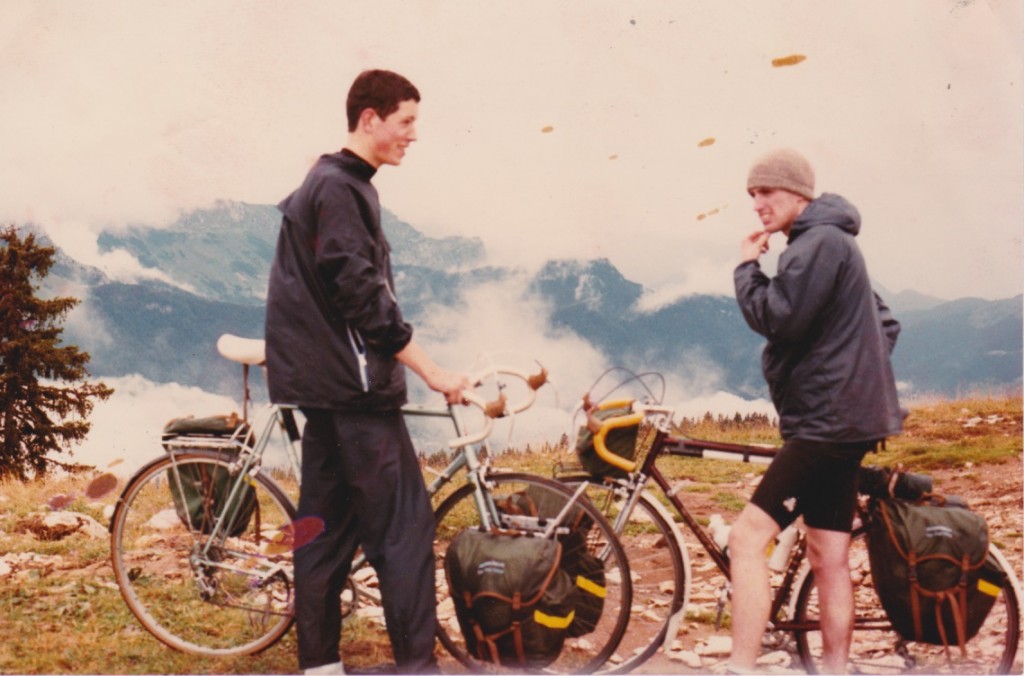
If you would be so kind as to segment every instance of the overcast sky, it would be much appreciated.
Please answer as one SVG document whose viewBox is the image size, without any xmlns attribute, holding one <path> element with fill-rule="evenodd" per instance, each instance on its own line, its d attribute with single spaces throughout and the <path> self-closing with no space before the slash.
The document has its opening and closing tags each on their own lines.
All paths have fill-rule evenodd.
<svg viewBox="0 0 1024 676">
<path fill-rule="evenodd" d="M 339 149 L 345 141 L 344 101 L 350 81 L 362 68 L 385 67 L 406 74 L 422 91 L 419 138 L 401 167 L 383 167 L 376 180 L 384 205 L 428 235 L 480 235 L 494 263 L 536 265 L 551 257 L 608 257 L 626 276 L 649 287 L 651 304 L 688 292 L 730 293 L 739 239 L 757 225 L 744 190 L 747 168 L 759 153 L 782 144 L 802 150 L 816 167 L 819 190 L 841 193 L 860 207 L 864 221 L 860 242 L 875 280 L 894 292 L 909 288 L 940 297 L 1009 297 L 1021 292 L 1024 165 L 1021 2 L 1005 0 L 865 0 L 750 2 L 593 0 L 585 2 L 410 0 L 403 2 L 146 1 L 83 3 L 7 0 L 0 3 L 0 220 L 39 222 L 74 256 L 95 262 L 95 233 L 130 222 L 160 226 L 184 211 L 224 199 L 274 205 L 294 188 L 318 154 Z"/>
</svg>

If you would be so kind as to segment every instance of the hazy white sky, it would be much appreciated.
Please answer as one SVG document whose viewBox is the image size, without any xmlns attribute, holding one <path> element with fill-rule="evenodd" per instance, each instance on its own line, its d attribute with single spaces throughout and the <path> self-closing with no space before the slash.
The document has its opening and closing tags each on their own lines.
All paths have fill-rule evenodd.
<svg viewBox="0 0 1024 676">
<path fill-rule="evenodd" d="M 339 149 L 345 140 L 344 101 L 350 81 L 364 68 L 390 68 L 409 76 L 423 92 L 418 140 L 400 168 L 384 167 L 376 179 L 385 206 L 429 235 L 481 236 L 495 264 L 537 265 L 552 257 L 608 257 L 630 278 L 650 288 L 647 307 L 693 291 L 730 294 L 739 238 L 757 226 L 744 191 L 746 170 L 758 153 L 783 144 L 803 150 L 817 168 L 819 189 L 842 193 L 860 207 L 865 221 L 860 240 L 875 278 L 894 292 L 908 288 L 942 297 L 1008 297 L 1021 292 L 1024 207 L 1024 147 L 1022 3 L 1008 0 L 800 0 L 771 2 L 474 0 L 231 2 L 226 0 L 91 2 L 2 0 L 0 9 L 0 223 L 38 221 L 71 254 L 114 271 L 132 267 L 125 255 L 96 259 L 95 233 L 131 222 L 160 226 L 185 211 L 225 199 L 273 205 L 294 188 L 318 154 Z M 463 366 L 463 342 L 487 346 L 513 334 L 549 365 L 557 364 L 562 408 L 604 368 L 599 354 L 570 337 L 539 343 L 541 311 L 471 299 L 474 318 L 440 315 L 421 327 L 443 363 Z M 96 428 L 77 459 L 133 467 L 170 415 L 226 412 L 238 403 L 171 384 L 158 386 L 129 375 L 115 383 L 119 393 L 92 416 Z M 670 400 L 690 400 L 694 414 L 710 406 L 727 412 L 768 403 L 693 399 L 715 389 L 715 373 L 682 357 L 669 385 Z M 548 440 L 567 427 L 563 416 L 523 417 L 518 432 L 530 436 L 534 417 Z M 772 60 L 794 55 L 806 57 L 796 65 L 775 67 Z M 125 431 L 124 408 L 140 423 Z M 445 344 L 451 332 L 467 339 Z"/>
<path fill-rule="evenodd" d="M 132 1 L 80 3 L 8 0 L 0 3 L 0 220 L 40 222 L 72 255 L 93 259 L 95 232 L 130 222 L 161 225 L 182 211 L 225 199 L 274 204 L 296 186 L 317 154 L 338 149 L 345 140 L 344 101 L 350 81 L 363 68 L 384 67 L 406 74 L 423 92 L 418 140 L 400 168 L 384 167 L 376 180 L 385 206 L 429 235 L 479 235 L 495 263 L 535 265 L 550 257 L 608 257 L 630 278 L 652 289 L 651 302 L 688 292 L 729 293 L 739 239 L 757 225 L 743 188 L 751 159 L 771 147 L 788 144 L 805 152 L 817 169 L 819 189 L 842 193 L 859 206 L 865 221 L 860 240 L 874 278 L 893 292 L 908 288 L 942 297 L 1008 297 L 1021 292 L 1024 212 L 1024 136 L 1021 2 L 1005 0 L 869 0 L 747 2 L 598 0 L 585 2 L 416 0 L 383 2 Z M 772 60 L 792 55 L 807 57 L 797 65 L 775 67 Z"/>
</svg>

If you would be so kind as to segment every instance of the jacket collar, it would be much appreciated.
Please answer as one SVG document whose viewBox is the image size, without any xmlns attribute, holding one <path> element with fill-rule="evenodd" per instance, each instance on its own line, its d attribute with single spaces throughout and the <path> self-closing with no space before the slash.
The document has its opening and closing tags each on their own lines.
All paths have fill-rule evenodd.
<svg viewBox="0 0 1024 676">
<path fill-rule="evenodd" d="M 798 236 L 812 227 L 823 225 L 831 225 L 853 236 L 858 235 L 861 225 L 860 215 L 855 206 L 841 196 L 831 193 L 824 193 L 809 203 L 802 213 L 794 222 L 787 241 L 791 242 Z"/>
<path fill-rule="evenodd" d="M 334 155 L 338 159 L 341 164 L 361 178 L 369 182 L 378 170 L 357 154 L 347 148 L 343 148 L 340 152 Z"/>
</svg>

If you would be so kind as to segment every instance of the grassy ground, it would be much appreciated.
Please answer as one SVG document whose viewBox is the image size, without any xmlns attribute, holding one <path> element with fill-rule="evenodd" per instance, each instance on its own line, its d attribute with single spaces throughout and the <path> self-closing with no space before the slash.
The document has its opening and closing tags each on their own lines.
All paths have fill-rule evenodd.
<svg viewBox="0 0 1024 676">
<path fill-rule="evenodd" d="M 92 517 L 103 526 L 120 487 L 94 500 L 86 495 L 91 477 L 83 476 L 45 482 L 0 484 L 0 637 L 0 673 L 294 673 L 296 668 L 294 631 L 261 655 L 231 659 L 209 659 L 178 653 L 163 646 L 140 627 L 126 607 L 112 579 L 109 563 L 109 539 L 80 533 L 52 541 L 42 541 L 25 526 L 35 514 L 50 511 L 54 505 Z M 957 469 L 1021 458 L 1021 406 L 1020 396 L 925 402 L 913 407 L 904 434 L 891 442 L 876 464 L 902 463 L 917 471 Z M 662 468 L 670 475 L 687 478 L 686 489 L 715 504 L 715 511 L 738 512 L 744 503 L 731 488 L 751 472 L 763 471 L 757 466 L 731 462 L 674 458 Z M 688 437 L 743 443 L 779 443 L 772 421 L 730 419 L 685 421 L 680 431 Z M 380 626 L 368 619 L 347 622 L 342 646 L 346 661 L 353 668 L 389 662 L 387 638 Z M 562 447 L 503 453 L 495 464 L 550 476 L 554 464 L 570 457 Z"/>
</svg>

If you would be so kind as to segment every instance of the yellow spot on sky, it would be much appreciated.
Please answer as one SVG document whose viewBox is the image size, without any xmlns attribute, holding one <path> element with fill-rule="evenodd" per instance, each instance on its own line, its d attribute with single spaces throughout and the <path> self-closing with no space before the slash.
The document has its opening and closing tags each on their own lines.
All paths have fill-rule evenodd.
<svg viewBox="0 0 1024 676">
<path fill-rule="evenodd" d="M 779 67 L 792 66 L 800 63 L 806 59 L 806 56 L 799 54 L 795 54 L 778 58 L 772 60 L 773 67 Z"/>
<path fill-rule="evenodd" d="M 705 147 L 715 144 L 716 139 L 712 137 L 704 139 L 698 143 L 698 147 Z"/>
<path fill-rule="evenodd" d="M 706 212 L 701 213 L 696 216 L 696 220 L 701 221 L 716 215 L 720 213 L 720 211 L 729 205 L 725 205 L 725 206 L 713 208 Z"/>
</svg>

